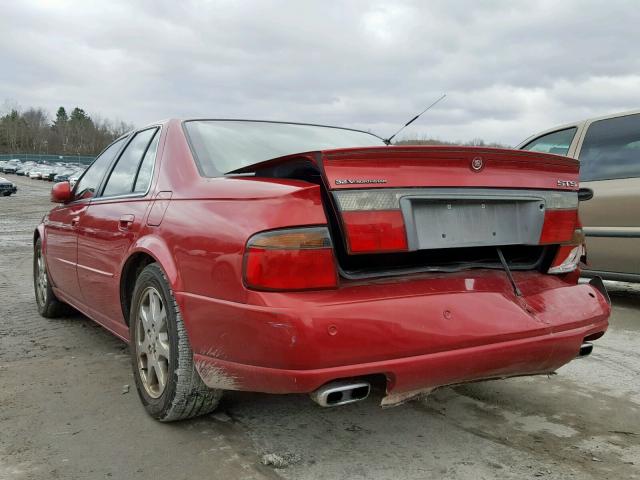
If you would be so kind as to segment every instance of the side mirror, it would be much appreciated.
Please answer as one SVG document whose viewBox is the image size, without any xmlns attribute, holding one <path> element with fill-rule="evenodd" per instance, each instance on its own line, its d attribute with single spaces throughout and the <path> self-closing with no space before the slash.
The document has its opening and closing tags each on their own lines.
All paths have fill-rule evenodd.
<svg viewBox="0 0 640 480">
<path fill-rule="evenodd" d="M 586 188 L 579 188 L 578 195 L 578 200 L 581 201 L 587 201 L 593 198 L 594 193 L 592 189 Z"/>
<path fill-rule="evenodd" d="M 65 203 L 71 200 L 71 190 L 70 183 L 67 181 L 57 183 L 52 187 L 51 194 L 51 202 L 56 203 Z"/>
</svg>

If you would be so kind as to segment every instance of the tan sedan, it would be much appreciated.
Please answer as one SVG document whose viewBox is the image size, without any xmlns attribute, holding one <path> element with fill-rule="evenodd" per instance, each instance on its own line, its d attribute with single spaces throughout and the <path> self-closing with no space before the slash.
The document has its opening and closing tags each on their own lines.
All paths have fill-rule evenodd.
<svg viewBox="0 0 640 480">
<path fill-rule="evenodd" d="M 594 198 L 580 204 L 580 214 L 587 240 L 589 270 L 584 270 L 585 276 L 598 275 L 606 279 L 640 282 L 640 109 L 581 121 L 554 128 L 530 137 L 517 147 L 521 149 L 563 155 L 579 159 L 581 163 L 580 174 L 580 185 L 593 190 Z"/>
</svg>

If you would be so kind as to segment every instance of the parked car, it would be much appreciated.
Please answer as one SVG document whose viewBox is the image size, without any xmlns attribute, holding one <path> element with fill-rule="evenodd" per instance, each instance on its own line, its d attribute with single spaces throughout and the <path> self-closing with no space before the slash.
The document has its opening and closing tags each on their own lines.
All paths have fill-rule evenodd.
<svg viewBox="0 0 640 480">
<path fill-rule="evenodd" d="M 581 121 L 554 128 L 533 136 L 521 144 L 519 148 L 531 151 L 539 151 L 569 156 L 580 160 L 581 167 L 580 176 L 581 185 L 593 190 L 593 199 L 580 205 L 580 215 L 587 239 L 589 268 L 582 272 L 587 276 L 599 275 L 605 279 L 639 282 L 640 278 L 640 109 Z"/>
<path fill-rule="evenodd" d="M 80 177 L 84 173 L 84 169 L 79 169 L 81 170 L 76 170 L 69 178 L 70 186 L 73 188 Z"/>
<path fill-rule="evenodd" d="M 35 168 L 36 166 L 35 162 L 27 161 L 29 162 L 22 162 L 21 161 L 19 170 L 17 170 L 16 174 L 21 176 L 25 176 L 28 177 L 31 170 Z"/>
<path fill-rule="evenodd" d="M 9 196 L 14 193 L 17 193 L 17 186 L 10 181 L 4 178 L 0 177 L 0 195 L 3 196 Z"/>
<path fill-rule="evenodd" d="M 8 173 L 15 174 L 18 170 L 20 168 L 20 164 L 19 163 L 9 162 L 3 168 L 3 173 Z"/>
<path fill-rule="evenodd" d="M 45 180 L 47 181 L 52 180 L 55 175 L 55 171 L 53 167 L 49 166 L 45 166 L 40 169 L 41 176 L 40 177 L 41 180 Z"/>
<path fill-rule="evenodd" d="M 77 172 L 74 171 L 76 170 L 62 170 L 54 176 L 53 180 L 54 182 L 69 181 L 70 177 Z"/>
<path fill-rule="evenodd" d="M 40 169 L 36 168 L 31 170 L 28 173 L 28 177 L 32 179 L 41 179 L 42 175 Z"/>
<path fill-rule="evenodd" d="M 391 406 L 440 386 L 477 380 L 549 373 L 579 356 L 587 355 L 607 328 L 610 305 L 601 280 L 578 285 L 578 261 L 584 248 L 578 221 L 578 161 L 553 155 L 491 148 L 387 146 L 382 139 L 366 132 L 323 126 L 262 121 L 172 120 L 143 128 L 116 140 L 98 156 L 72 189 L 67 181 L 53 185 L 52 200 L 57 203 L 34 232 L 34 280 L 37 308 L 45 318 L 63 314 L 68 303 L 129 343 L 137 391 L 148 413 L 161 421 L 179 420 L 213 410 L 225 389 L 278 393 L 307 393 L 322 406 L 340 405 L 367 398 L 372 384 L 380 384 L 386 393 L 381 403 Z"/>
<path fill-rule="evenodd" d="M 19 167 L 21 164 L 20 160 L 16 159 L 11 159 L 9 160 L 0 162 L 0 172 L 7 173 L 15 173 L 13 172 L 5 172 L 4 168 L 11 167 Z"/>
</svg>

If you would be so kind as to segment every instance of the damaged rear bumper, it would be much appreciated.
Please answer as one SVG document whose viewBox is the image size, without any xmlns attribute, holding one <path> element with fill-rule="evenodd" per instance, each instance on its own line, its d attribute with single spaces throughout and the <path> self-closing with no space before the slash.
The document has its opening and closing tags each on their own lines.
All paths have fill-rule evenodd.
<svg viewBox="0 0 640 480">
<path fill-rule="evenodd" d="M 442 386 L 478 380 L 552 372 L 577 357 L 583 342 L 600 337 L 607 330 L 610 305 L 600 285 L 568 283 L 557 277 L 529 272 L 513 273 L 524 295 L 516 298 L 503 272 L 475 271 L 438 277 L 417 278 L 398 284 L 383 282 L 359 284 L 335 290 L 289 294 L 272 293 L 256 294 L 252 303 L 236 303 L 176 292 L 194 353 L 195 364 L 205 383 L 213 388 L 274 393 L 310 393 L 329 382 L 375 375 L 386 378 L 387 397 L 383 403 L 398 403 L 412 395 Z"/>
<path fill-rule="evenodd" d="M 594 336 L 606 330 L 607 320 L 600 320 L 589 325 L 567 331 L 535 337 L 429 354 L 362 364 L 340 366 L 331 368 L 300 370 L 280 369 L 240 364 L 196 353 L 195 359 L 204 381 L 212 388 L 226 388 L 273 393 L 310 393 L 325 384 L 336 379 L 361 377 L 382 374 L 387 378 L 386 395 L 381 405 L 391 405 L 402 402 L 418 394 L 427 392 L 442 386 L 480 380 L 550 373 L 577 357 L 585 337 Z"/>
</svg>

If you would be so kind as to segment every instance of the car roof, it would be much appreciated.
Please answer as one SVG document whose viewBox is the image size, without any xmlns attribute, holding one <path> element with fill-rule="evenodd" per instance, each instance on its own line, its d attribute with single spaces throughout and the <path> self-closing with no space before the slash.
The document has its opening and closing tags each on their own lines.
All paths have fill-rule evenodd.
<svg viewBox="0 0 640 480">
<path fill-rule="evenodd" d="M 536 138 L 547 134 L 573 127 L 580 127 L 587 123 L 590 123 L 596 121 L 620 117 L 637 114 L 640 114 L 640 109 L 636 109 L 627 111 L 593 117 L 577 121 L 556 126 L 536 133 L 528 137 L 514 148 L 518 149 L 524 146 Z"/>
<path fill-rule="evenodd" d="M 187 119 L 183 119 L 182 122 L 199 121 L 242 122 L 267 123 L 278 124 L 285 124 L 294 125 L 309 126 L 329 128 L 345 130 L 358 132 L 368 134 L 383 140 L 385 140 L 374 133 L 354 128 L 331 125 L 309 123 L 289 121 L 268 120 L 260 119 L 250 119 L 216 118 L 189 118 Z"/>
<path fill-rule="evenodd" d="M 276 120 L 255 119 L 239 118 L 224 118 L 202 117 L 188 118 L 169 118 L 150 123 L 140 128 L 134 129 L 124 134 L 113 142 L 135 131 L 138 131 L 153 127 L 153 126 L 164 125 L 171 122 L 177 122 L 181 123 L 195 121 L 243 122 L 267 123 L 312 126 L 330 128 L 353 131 L 368 134 L 383 140 L 383 138 L 372 132 L 348 127 L 300 122 Z"/>
</svg>

